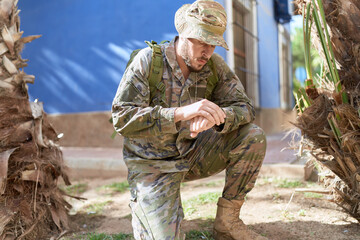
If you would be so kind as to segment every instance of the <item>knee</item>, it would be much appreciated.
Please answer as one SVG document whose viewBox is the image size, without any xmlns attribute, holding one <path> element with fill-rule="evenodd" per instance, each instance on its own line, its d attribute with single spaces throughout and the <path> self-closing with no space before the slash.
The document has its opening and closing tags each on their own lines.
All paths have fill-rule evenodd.
<svg viewBox="0 0 360 240">
<path fill-rule="evenodd" d="M 259 153 L 262 152 L 265 154 L 266 150 L 266 136 L 264 130 L 255 124 L 251 123 L 246 125 L 245 125 L 240 128 L 239 131 L 238 137 L 240 137 L 241 145 L 246 145 L 253 150 L 257 150 L 255 151 Z"/>
<path fill-rule="evenodd" d="M 248 131 L 248 135 L 253 142 L 256 143 L 262 144 L 266 146 L 266 136 L 264 130 L 255 124 L 250 124 L 250 127 Z"/>
<path fill-rule="evenodd" d="M 234 159 L 240 160 L 242 159 L 255 160 L 259 163 L 263 162 L 266 152 L 266 137 L 264 131 L 258 126 L 254 124 L 250 123 L 242 126 L 236 131 L 236 136 L 230 151 L 228 155 Z"/>
</svg>

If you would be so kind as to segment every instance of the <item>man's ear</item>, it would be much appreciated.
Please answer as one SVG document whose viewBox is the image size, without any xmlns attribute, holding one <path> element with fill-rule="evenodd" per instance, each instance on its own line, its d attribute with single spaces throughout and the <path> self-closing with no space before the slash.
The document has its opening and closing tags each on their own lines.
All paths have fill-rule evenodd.
<svg viewBox="0 0 360 240">
<path fill-rule="evenodd" d="M 184 42 L 188 41 L 188 38 L 184 37 L 180 35 L 179 34 L 179 39 L 183 42 Z"/>
</svg>

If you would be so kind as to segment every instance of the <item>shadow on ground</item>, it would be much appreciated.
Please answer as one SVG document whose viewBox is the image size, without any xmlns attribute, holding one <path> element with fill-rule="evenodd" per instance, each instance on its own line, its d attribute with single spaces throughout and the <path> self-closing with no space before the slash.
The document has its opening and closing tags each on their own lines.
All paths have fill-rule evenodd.
<svg viewBox="0 0 360 240">
<path fill-rule="evenodd" d="M 338 225 L 336 223 L 332 224 L 327 224 L 314 221 L 296 221 L 290 222 L 277 221 L 273 222 L 261 223 L 249 225 L 249 228 L 272 240 L 311 240 L 315 239 L 320 240 L 353 240 L 360 239 L 360 225 L 353 223 Z M 81 213 L 70 217 L 72 229 L 70 233 L 62 239 L 91 239 L 87 237 L 89 233 L 104 233 L 109 236 L 120 233 L 129 234 L 130 237 L 124 238 L 113 238 L 116 239 L 134 239 L 130 236 L 132 231 L 131 224 L 131 217 L 130 215 L 120 218 L 108 219 L 110 218 L 102 215 L 92 215 Z M 191 220 L 183 220 L 182 228 L 187 234 L 186 240 L 213 239 L 212 235 L 213 219 L 195 219 Z M 107 224 L 112 221 L 115 222 L 111 228 L 101 229 L 102 222 L 106 219 Z M 114 239 L 112 238 L 103 238 L 106 239 Z"/>
</svg>

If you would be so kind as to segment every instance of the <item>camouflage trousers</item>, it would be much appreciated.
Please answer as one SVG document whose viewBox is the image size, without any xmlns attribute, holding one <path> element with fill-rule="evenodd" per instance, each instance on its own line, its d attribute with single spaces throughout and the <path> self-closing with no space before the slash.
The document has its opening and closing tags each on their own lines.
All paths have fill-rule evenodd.
<svg viewBox="0 0 360 240">
<path fill-rule="evenodd" d="M 130 204 L 132 212 L 132 223 L 135 240 L 172 240 L 185 239 L 185 234 L 180 231 L 180 225 L 184 215 L 181 203 L 180 192 L 180 186 L 181 182 L 204 178 L 220 172 L 226 168 L 226 178 L 222 196 L 228 200 L 237 199 L 243 199 L 248 192 L 253 188 L 265 155 L 266 147 L 266 139 L 263 130 L 254 124 L 247 124 L 232 132 L 225 134 L 221 134 L 211 130 L 206 131 L 200 134 L 195 142 L 195 148 L 189 153 L 188 158 L 191 164 L 190 168 L 187 172 L 155 173 L 135 173 L 129 172 L 128 179 L 132 196 L 132 200 Z"/>
</svg>

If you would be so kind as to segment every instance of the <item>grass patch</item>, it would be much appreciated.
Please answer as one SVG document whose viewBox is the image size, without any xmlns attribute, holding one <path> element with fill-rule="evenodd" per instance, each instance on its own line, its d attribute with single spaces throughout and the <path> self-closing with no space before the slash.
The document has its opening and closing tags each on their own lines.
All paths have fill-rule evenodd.
<svg viewBox="0 0 360 240">
<path fill-rule="evenodd" d="M 75 240 L 73 239 L 80 240 L 122 240 L 132 240 L 134 239 L 132 235 L 133 234 L 126 234 L 122 233 L 109 235 L 108 234 L 100 233 L 89 233 L 87 234 L 80 235 L 78 234 L 74 234 L 70 237 L 63 237 L 59 239 L 62 240 Z"/>
<path fill-rule="evenodd" d="M 114 201 L 109 200 L 108 201 L 96 203 L 91 204 L 84 207 L 83 210 L 89 214 L 98 214 L 102 213 L 103 210 L 105 206 L 113 202 Z"/>
<path fill-rule="evenodd" d="M 88 184 L 86 183 L 78 183 L 78 184 L 67 186 L 62 188 L 62 190 L 64 190 L 67 194 L 72 195 L 77 195 L 85 192 L 88 188 Z"/>
<path fill-rule="evenodd" d="M 304 209 L 300 209 L 298 212 L 298 215 L 301 216 L 306 216 L 306 211 Z"/>
<path fill-rule="evenodd" d="M 219 180 L 217 181 L 213 181 L 209 182 L 196 185 L 193 187 L 216 187 L 223 186 L 225 182 L 225 180 Z"/>
<path fill-rule="evenodd" d="M 280 179 L 276 184 L 277 187 L 284 188 L 291 188 L 304 187 L 305 185 L 306 184 L 302 182 L 297 180 Z"/>
<path fill-rule="evenodd" d="M 319 198 L 317 199 L 323 198 L 323 194 L 309 192 L 305 192 L 304 195 L 305 198 Z"/>
<path fill-rule="evenodd" d="M 284 188 L 290 188 L 303 187 L 307 185 L 303 182 L 299 180 L 290 180 L 285 178 L 273 177 L 266 177 L 258 180 L 257 183 L 259 185 L 273 184 L 277 187 Z"/>
<path fill-rule="evenodd" d="M 91 240 L 128 240 L 133 239 L 131 234 L 122 234 L 124 233 L 109 235 L 102 233 L 91 233 L 86 236 L 86 239 Z"/>
<path fill-rule="evenodd" d="M 291 221 L 295 219 L 293 214 L 286 210 L 285 210 L 283 211 L 282 212 L 282 217 L 286 220 L 287 220 Z"/>
<path fill-rule="evenodd" d="M 201 206 L 205 204 L 217 203 L 219 197 L 221 197 L 221 192 L 210 192 L 208 193 L 204 193 L 190 199 L 183 202 L 183 207 L 185 215 L 188 216 L 196 212 L 199 208 Z"/>
<path fill-rule="evenodd" d="M 272 199 L 273 201 L 277 201 L 281 199 L 281 197 L 279 193 L 275 192 L 276 193 L 272 193 Z"/>
<path fill-rule="evenodd" d="M 183 209 L 185 216 L 189 216 L 196 212 L 197 211 L 197 207 L 196 209 L 195 207 L 191 205 L 186 205 L 184 202 L 183 207 Z"/>
<path fill-rule="evenodd" d="M 110 191 L 114 193 L 122 193 L 128 190 L 129 186 L 128 182 L 126 181 L 122 181 L 124 182 L 117 182 L 102 186 L 103 187 L 98 188 L 98 190 L 105 190 Z"/>
<path fill-rule="evenodd" d="M 208 231 L 204 231 L 190 230 L 186 235 L 186 240 L 197 240 L 201 239 L 208 240 L 214 240 L 213 236 L 212 238 L 212 233 Z"/>
<path fill-rule="evenodd" d="M 217 203 L 219 197 L 221 197 L 221 192 L 211 192 L 207 193 L 204 193 L 197 196 L 188 200 L 190 203 L 197 204 L 201 205 L 209 203 Z"/>
<path fill-rule="evenodd" d="M 284 178 L 276 177 L 266 177 L 262 178 L 259 178 L 256 183 L 256 184 L 260 186 L 264 185 L 271 184 L 275 185 L 276 187 L 285 188 L 292 188 L 310 186 L 315 186 L 316 184 L 308 182 L 304 182 L 300 180 L 292 180 Z"/>
</svg>

